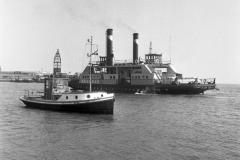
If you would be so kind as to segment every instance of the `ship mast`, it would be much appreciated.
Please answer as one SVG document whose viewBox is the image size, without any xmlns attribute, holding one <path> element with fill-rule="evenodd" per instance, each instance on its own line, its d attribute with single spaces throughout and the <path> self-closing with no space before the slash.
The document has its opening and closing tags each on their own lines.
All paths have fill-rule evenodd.
<svg viewBox="0 0 240 160">
<path fill-rule="evenodd" d="M 152 41 L 150 41 L 149 54 L 152 54 Z"/>
<path fill-rule="evenodd" d="M 93 45 L 97 45 L 95 44 L 93 44 L 93 42 L 92 35 L 90 39 L 88 39 L 88 43 L 90 46 L 90 53 L 87 54 L 88 57 L 90 57 L 89 65 L 90 65 L 89 69 L 90 67 L 89 76 L 90 76 L 89 79 L 90 82 L 89 83 L 90 87 L 89 85 L 89 90 L 91 93 L 92 89 L 92 84 L 91 69 L 92 65 L 91 58 L 92 55 L 98 55 L 97 51 L 99 50 L 97 48 L 96 51 L 93 52 Z"/>
<path fill-rule="evenodd" d="M 171 47 L 172 43 L 171 45 L 172 41 L 172 38 L 170 34 L 169 39 L 169 50 L 170 62 L 171 64 L 171 49 L 172 45 Z"/>
<path fill-rule="evenodd" d="M 91 62 L 92 48 L 92 37 L 91 35 L 90 44 L 90 84 L 89 82 L 90 86 L 90 93 L 92 91 L 92 87 L 91 89 L 92 83 L 91 85 L 92 82 L 91 73 L 91 69 L 92 63 Z"/>
</svg>

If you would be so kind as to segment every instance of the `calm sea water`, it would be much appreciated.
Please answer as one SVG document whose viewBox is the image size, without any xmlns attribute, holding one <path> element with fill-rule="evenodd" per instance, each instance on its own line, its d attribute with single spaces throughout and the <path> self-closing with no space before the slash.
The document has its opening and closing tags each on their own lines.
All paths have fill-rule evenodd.
<svg viewBox="0 0 240 160">
<path fill-rule="evenodd" d="M 31 109 L 25 108 L 23 104 L 19 101 L 18 97 L 24 94 L 24 89 L 42 89 L 44 84 L 24 83 L 14 83 L 0 82 L 0 160 L 16 159 L 18 160 L 47 159 L 51 159 L 75 160 L 79 159 L 88 160 L 99 159 L 120 160 L 133 159 L 154 160 L 158 159 L 169 160 L 177 160 L 181 159 L 190 160 L 206 159 L 219 160 L 240 160 L 240 85 L 218 85 L 219 91 L 209 91 L 202 95 L 146 95 L 116 94 L 115 108 L 114 115 L 91 115 L 75 113 L 69 113 Z"/>
</svg>

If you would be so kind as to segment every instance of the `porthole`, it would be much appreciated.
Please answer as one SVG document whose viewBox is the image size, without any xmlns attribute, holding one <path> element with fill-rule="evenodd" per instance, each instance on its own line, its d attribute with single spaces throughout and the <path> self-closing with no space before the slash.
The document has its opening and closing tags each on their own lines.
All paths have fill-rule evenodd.
<svg viewBox="0 0 240 160">
<path fill-rule="evenodd" d="M 103 97 L 103 94 L 101 94 L 101 97 Z"/>
<path fill-rule="evenodd" d="M 87 98 L 90 98 L 90 95 L 87 95 Z"/>
<path fill-rule="evenodd" d="M 75 96 L 75 99 L 78 99 L 78 96 Z"/>
<path fill-rule="evenodd" d="M 68 99 L 68 96 L 66 96 L 66 99 Z"/>
</svg>

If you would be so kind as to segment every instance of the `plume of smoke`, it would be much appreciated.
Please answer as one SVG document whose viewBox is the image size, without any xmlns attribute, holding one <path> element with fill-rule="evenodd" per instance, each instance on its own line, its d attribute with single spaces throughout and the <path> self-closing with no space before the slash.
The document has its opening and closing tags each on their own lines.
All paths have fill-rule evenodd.
<svg viewBox="0 0 240 160">
<path fill-rule="evenodd" d="M 63 11 L 74 20 L 80 21 L 78 20 L 80 20 L 85 22 L 91 25 L 96 25 L 100 26 L 104 28 L 111 28 L 111 26 L 118 26 L 124 28 L 129 31 L 131 32 L 135 32 L 135 29 L 124 21 L 124 20 L 120 18 L 115 18 L 111 16 L 113 15 L 108 15 L 105 10 L 105 7 L 104 9 L 99 6 L 96 1 L 90 0 L 85 1 L 85 3 L 87 6 L 87 10 L 83 11 L 83 10 L 80 12 L 77 6 L 81 5 L 81 4 L 75 1 L 72 2 L 76 2 L 75 4 L 73 3 L 70 4 L 66 2 L 68 1 L 61 0 L 60 3 L 61 1 L 60 5 Z"/>
<path fill-rule="evenodd" d="M 136 32 L 136 30 L 131 26 L 124 22 L 122 19 L 119 18 L 113 21 L 117 24 L 115 25 L 117 25 L 122 27 L 130 31 L 131 32 Z"/>
</svg>

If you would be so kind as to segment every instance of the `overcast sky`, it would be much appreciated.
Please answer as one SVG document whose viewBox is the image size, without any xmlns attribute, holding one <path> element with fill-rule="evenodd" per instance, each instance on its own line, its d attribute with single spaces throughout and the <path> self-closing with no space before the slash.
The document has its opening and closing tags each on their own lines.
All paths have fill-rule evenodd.
<svg viewBox="0 0 240 160">
<path fill-rule="evenodd" d="M 163 53 L 163 60 L 169 60 L 171 56 L 173 66 L 177 72 L 183 73 L 184 76 L 192 76 L 201 78 L 210 77 L 217 77 L 217 83 L 240 83 L 240 0 L 0 0 L 0 65 L 3 70 L 38 71 L 42 70 L 48 72 L 52 71 L 52 66 L 53 58 L 58 47 L 62 58 L 62 72 L 81 72 L 86 65 L 88 60 L 86 54 L 85 44 L 87 39 L 92 35 L 95 41 L 99 46 L 99 54 L 105 56 L 105 33 L 107 28 L 113 28 L 113 42 L 114 56 L 115 60 L 132 59 L 132 33 L 136 32 L 139 33 L 139 56 L 142 57 L 148 52 L 150 40 L 153 44 L 153 51 L 159 53 Z"/>
</svg>

